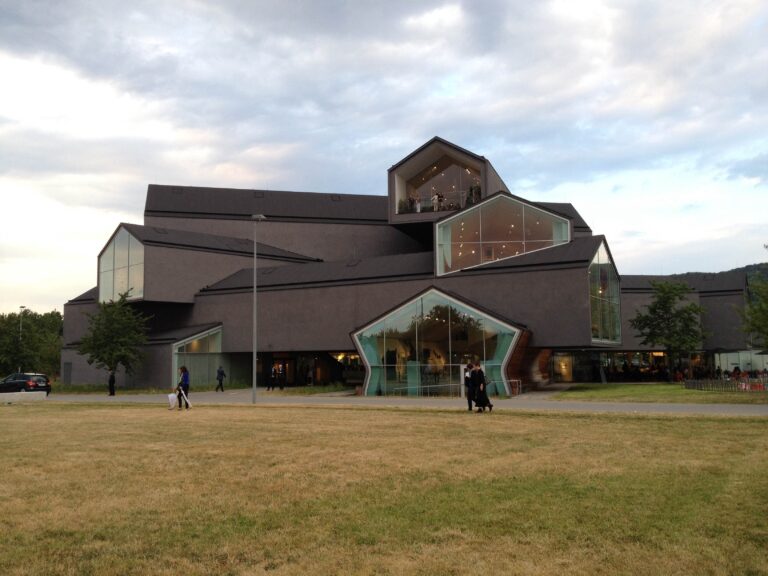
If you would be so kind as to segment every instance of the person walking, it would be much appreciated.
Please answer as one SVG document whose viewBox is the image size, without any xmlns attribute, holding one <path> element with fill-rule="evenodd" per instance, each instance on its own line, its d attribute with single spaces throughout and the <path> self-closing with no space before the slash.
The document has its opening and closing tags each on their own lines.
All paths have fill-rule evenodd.
<svg viewBox="0 0 768 576">
<path fill-rule="evenodd" d="M 474 367 L 472 374 L 472 379 L 475 390 L 475 404 L 478 413 L 480 412 L 484 412 L 486 407 L 492 412 L 493 405 L 490 401 L 487 394 L 487 384 L 484 373 L 479 364 Z"/>
<path fill-rule="evenodd" d="M 472 413 L 473 407 L 473 402 L 475 398 L 475 390 L 472 378 L 473 365 L 470 363 L 468 363 L 465 369 L 464 376 L 464 380 L 466 399 L 467 399 L 468 411 Z"/>
<path fill-rule="evenodd" d="M 110 371 L 108 382 L 109 397 L 110 396 L 115 396 L 115 382 L 116 380 L 114 371 Z"/>
<path fill-rule="evenodd" d="M 223 394 L 224 391 L 223 384 L 224 379 L 226 376 L 226 374 L 222 366 L 218 366 L 216 378 L 218 382 L 217 386 L 215 390 L 217 392 L 220 388 Z"/>
<path fill-rule="evenodd" d="M 178 410 L 182 410 L 182 400 L 184 400 L 187 411 L 190 407 L 188 399 L 190 380 L 190 375 L 186 366 L 181 366 L 179 369 L 180 379 L 177 387 L 178 393 Z"/>
</svg>

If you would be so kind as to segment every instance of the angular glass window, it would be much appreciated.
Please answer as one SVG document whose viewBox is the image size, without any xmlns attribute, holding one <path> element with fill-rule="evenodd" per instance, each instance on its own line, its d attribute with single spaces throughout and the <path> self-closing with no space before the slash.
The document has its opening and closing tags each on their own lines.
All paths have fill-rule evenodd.
<svg viewBox="0 0 768 576">
<path fill-rule="evenodd" d="M 438 276 L 490 262 L 513 257 L 529 252 L 570 242 L 570 224 L 566 218 L 529 205 L 512 197 L 500 194 L 472 208 L 438 223 L 436 227 L 436 268 Z"/>
<path fill-rule="evenodd" d="M 621 339 L 620 293 L 619 278 L 606 246 L 603 242 L 596 252 L 588 270 L 589 282 L 592 341 L 597 342 L 604 342 L 619 343 Z"/>
<path fill-rule="evenodd" d="M 199 383 L 206 383 L 214 381 L 218 367 L 223 365 L 227 373 L 230 373 L 228 361 L 221 351 L 222 331 L 221 326 L 177 342 L 173 346 L 172 382 L 176 383 L 178 376 L 178 368 L 183 365 L 188 369 L 193 386 Z"/>
<path fill-rule="evenodd" d="M 504 375 L 508 361 L 520 335 L 519 329 L 491 317 L 435 289 L 431 289 L 353 334 L 353 339 L 366 367 L 365 395 L 460 396 L 463 392 L 463 372 L 468 362 L 479 363 L 483 366 L 491 391 L 501 395 L 509 395 L 510 391 Z"/>
<path fill-rule="evenodd" d="M 129 300 L 141 299 L 144 295 L 144 247 L 142 243 L 125 229 L 121 227 L 101 253 L 99 260 L 99 301 L 104 302 L 118 299 L 120 294 L 130 290 Z"/>
</svg>

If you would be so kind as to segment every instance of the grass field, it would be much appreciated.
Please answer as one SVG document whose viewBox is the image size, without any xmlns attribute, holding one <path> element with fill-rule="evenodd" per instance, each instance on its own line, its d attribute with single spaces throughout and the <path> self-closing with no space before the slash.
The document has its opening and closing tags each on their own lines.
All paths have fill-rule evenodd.
<svg viewBox="0 0 768 576">
<path fill-rule="evenodd" d="M 716 392 L 685 389 L 681 383 L 649 382 L 647 383 L 612 383 L 604 384 L 598 383 L 574 384 L 567 390 L 559 393 L 552 398 L 556 400 L 593 401 L 684 403 L 722 403 L 745 404 L 768 404 L 768 392 L 763 391 L 745 392 Z"/>
<path fill-rule="evenodd" d="M 282 390 L 277 389 L 275 393 L 285 395 L 308 395 L 347 391 L 353 394 L 354 386 L 336 383 L 322 385 L 286 387 Z M 72 384 L 64 385 L 54 381 L 52 390 L 54 394 L 107 394 L 107 388 L 106 384 Z M 168 393 L 172 389 L 162 389 L 145 387 L 129 388 L 122 388 L 118 387 L 116 391 L 117 395 L 156 394 Z M 207 392 L 214 391 L 217 383 L 207 383 L 205 384 L 197 384 L 191 388 L 193 392 Z M 242 389 L 251 389 L 251 383 L 237 382 L 233 383 L 225 383 L 225 390 Z M 263 386 L 259 386 L 258 390 L 264 390 Z"/>
<path fill-rule="evenodd" d="M 84 575 L 407 574 L 430 575 L 459 574 L 712 574 L 768 574 L 768 437 L 766 419 L 498 413 L 486 414 L 432 410 L 271 407 L 198 407 L 185 413 L 148 406 L 27 405 L 0 406 L 0 575 Z"/>
</svg>

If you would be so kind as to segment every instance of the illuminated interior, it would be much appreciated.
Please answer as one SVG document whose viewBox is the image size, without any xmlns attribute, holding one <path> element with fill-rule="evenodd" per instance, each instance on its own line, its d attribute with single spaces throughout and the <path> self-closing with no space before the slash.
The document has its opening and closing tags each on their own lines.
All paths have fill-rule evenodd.
<svg viewBox="0 0 768 576">
<path fill-rule="evenodd" d="M 437 224 L 437 274 L 441 275 L 565 243 L 570 242 L 570 225 L 566 218 L 547 212 L 506 195 L 500 194 L 477 206 L 464 211 Z"/>
<path fill-rule="evenodd" d="M 446 155 L 444 155 L 407 181 L 406 180 L 405 197 L 398 200 L 397 213 L 415 213 L 431 211 L 456 211 L 480 201 L 481 197 L 480 172 Z"/>
</svg>

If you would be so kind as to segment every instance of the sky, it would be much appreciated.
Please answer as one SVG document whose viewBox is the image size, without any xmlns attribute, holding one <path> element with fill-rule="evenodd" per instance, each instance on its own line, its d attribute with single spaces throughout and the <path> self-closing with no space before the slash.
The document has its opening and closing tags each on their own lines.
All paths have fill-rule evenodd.
<svg viewBox="0 0 768 576">
<path fill-rule="evenodd" d="M 768 99 L 768 4 L 763 0 L 543 0 L 420 1 L 416 0 L 219 0 L 215 2 L 159 0 L 0 0 L 0 312 L 63 310 L 64 303 L 96 285 L 97 255 L 120 222 L 141 223 L 148 183 L 384 195 L 388 168 L 435 135 L 488 158 L 512 192 L 530 201 L 571 202 L 596 234 L 604 234 L 620 274 L 670 274 L 690 271 L 717 272 L 768 260 Z"/>
</svg>

